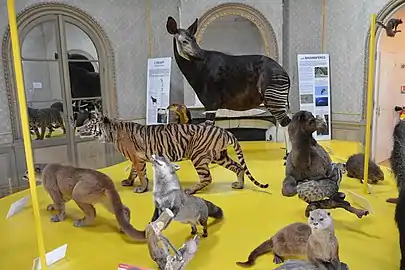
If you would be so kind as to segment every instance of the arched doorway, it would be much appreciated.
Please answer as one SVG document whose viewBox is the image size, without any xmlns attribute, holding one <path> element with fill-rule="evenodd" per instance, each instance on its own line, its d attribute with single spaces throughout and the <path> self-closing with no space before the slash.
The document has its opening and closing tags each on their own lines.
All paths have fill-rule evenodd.
<svg viewBox="0 0 405 270">
<path fill-rule="evenodd" d="M 85 103 L 99 106 L 105 114 L 116 115 L 114 69 L 114 62 L 112 48 L 108 39 L 104 32 L 94 19 L 86 13 L 70 5 L 55 3 L 41 3 L 29 7 L 18 14 L 17 19 L 19 29 L 24 80 L 28 105 L 34 113 L 39 109 L 58 108 L 63 117 L 66 133 L 62 128 L 54 127 L 52 134 L 47 138 L 33 133 L 32 137 L 35 162 L 57 162 L 91 168 L 100 168 L 110 165 L 115 162 L 113 156 L 114 150 L 110 145 L 101 144 L 95 140 L 84 140 L 79 137 L 72 124 L 73 119 L 77 118 L 77 113 L 86 113 L 87 108 L 78 110 L 80 104 Z M 12 65 L 11 42 L 8 29 L 3 40 L 3 62 L 8 93 L 14 140 L 16 145 L 21 144 L 20 122 L 16 100 L 16 91 Z M 16 159 L 24 158 L 24 153 L 16 153 Z M 21 167 L 18 172 L 23 171 Z"/>
<path fill-rule="evenodd" d="M 401 85 L 405 85 L 405 64 L 405 52 L 400 45 L 405 41 L 405 37 L 399 34 L 394 38 L 387 37 L 384 29 L 378 27 L 376 33 L 376 60 L 375 77 L 373 96 L 372 142 L 371 149 L 371 157 L 378 163 L 383 162 L 386 166 L 392 150 L 392 135 L 393 129 L 399 118 L 399 113 L 394 111 L 395 105 L 405 105 L 405 95 L 401 94 Z M 388 3 L 377 15 L 377 21 L 387 22 L 390 18 L 397 17 L 405 18 L 405 0 L 395 0 Z M 368 70 L 369 38 L 370 30 L 366 39 L 364 87 L 363 116 L 365 118 L 368 77 L 367 79 Z"/>
</svg>

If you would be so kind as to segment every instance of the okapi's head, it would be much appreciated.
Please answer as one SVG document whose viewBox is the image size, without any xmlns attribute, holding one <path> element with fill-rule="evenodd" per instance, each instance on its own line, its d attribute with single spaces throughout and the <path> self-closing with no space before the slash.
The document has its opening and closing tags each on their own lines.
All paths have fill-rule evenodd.
<svg viewBox="0 0 405 270">
<path fill-rule="evenodd" d="M 197 43 L 195 36 L 197 30 L 198 22 L 197 18 L 187 29 L 178 28 L 177 23 L 173 17 L 169 16 L 167 21 L 167 25 L 166 25 L 168 33 L 174 36 L 177 42 L 178 51 L 180 55 L 181 55 L 187 59 L 194 58 L 203 58 L 203 52 Z"/>
</svg>

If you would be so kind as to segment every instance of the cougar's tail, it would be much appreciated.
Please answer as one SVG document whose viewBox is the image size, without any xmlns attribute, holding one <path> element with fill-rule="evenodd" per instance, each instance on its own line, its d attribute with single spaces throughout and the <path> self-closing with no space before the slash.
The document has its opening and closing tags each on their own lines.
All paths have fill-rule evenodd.
<svg viewBox="0 0 405 270">
<path fill-rule="evenodd" d="M 398 200 L 396 205 L 395 214 L 395 220 L 398 228 L 399 234 L 400 245 L 401 255 L 401 259 L 400 268 L 405 270 L 405 121 L 400 120 L 398 124 L 395 126 L 393 134 L 393 148 L 391 153 L 390 162 L 391 168 L 395 177 L 397 185 L 399 192 Z"/>
<path fill-rule="evenodd" d="M 234 149 L 237 155 L 239 161 L 244 171 L 251 181 L 257 186 L 261 188 L 267 188 L 270 186 L 267 184 L 262 184 L 256 180 L 254 178 L 247 167 L 247 165 L 245 161 L 241 147 L 238 141 L 234 135 L 232 133 L 228 132 L 231 137 L 231 141 Z"/>
<path fill-rule="evenodd" d="M 247 261 L 243 262 L 236 262 L 237 265 L 243 267 L 249 267 L 253 265 L 254 265 L 256 258 L 259 257 L 259 256 L 272 251 L 273 247 L 273 241 L 271 237 L 270 239 L 269 239 L 262 243 L 250 253 Z"/>
<path fill-rule="evenodd" d="M 127 235 L 135 240 L 142 241 L 142 240 L 146 240 L 146 235 L 145 231 L 139 231 L 132 226 L 129 222 L 125 216 L 124 210 L 124 206 L 117 191 L 116 191 L 115 187 L 111 188 L 105 190 L 107 195 L 111 200 L 116 219 L 119 225 L 122 229 Z"/>
<path fill-rule="evenodd" d="M 204 199 L 203 199 L 208 208 L 208 216 L 217 219 L 222 219 L 224 217 L 223 212 L 223 210 L 219 207 L 211 202 Z"/>
</svg>

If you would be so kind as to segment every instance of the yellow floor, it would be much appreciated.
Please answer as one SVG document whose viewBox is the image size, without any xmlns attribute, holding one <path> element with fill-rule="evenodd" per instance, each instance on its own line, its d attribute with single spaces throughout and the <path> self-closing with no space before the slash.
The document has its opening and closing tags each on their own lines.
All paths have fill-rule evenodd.
<svg viewBox="0 0 405 270">
<path fill-rule="evenodd" d="M 280 191 L 284 173 L 281 158 L 284 152 L 280 144 L 261 142 L 243 142 L 242 146 L 248 166 L 257 180 L 270 184 L 272 194 L 258 191 L 246 177 L 246 188 L 240 191 L 231 190 L 230 183 L 235 180 L 235 175 L 219 166 L 212 166 L 213 184 L 199 195 L 212 201 L 223 208 L 225 215 L 224 221 L 209 228 L 209 236 L 201 241 L 198 253 L 187 269 L 238 269 L 234 262 L 246 259 L 250 251 L 282 227 L 292 222 L 301 221 L 306 222 L 304 211 L 306 205 L 297 198 L 282 197 Z M 98 216 L 95 226 L 88 228 L 76 228 L 72 226 L 72 218 L 81 218 L 82 214 L 74 203 L 68 203 L 67 208 L 68 218 L 62 223 L 49 223 L 50 214 L 46 212 L 45 207 L 51 201 L 40 186 L 39 192 L 42 222 L 47 252 L 67 242 L 68 246 L 66 259 L 55 264 L 51 269 L 117 269 L 117 264 L 123 262 L 155 269 L 155 264 L 149 257 L 146 245 L 132 242 L 125 236 L 118 233 L 115 219 L 101 207 L 97 206 Z M 335 221 L 336 234 L 340 244 L 340 258 L 349 265 L 351 269 L 398 269 L 399 255 L 398 235 L 394 220 L 394 205 L 385 203 L 386 198 L 396 196 L 396 189 L 389 172 L 385 169 L 386 175 L 386 183 L 374 187 L 375 197 L 367 195 L 376 213 L 361 219 L 341 209 L 332 210 L 332 215 Z M 31 269 L 32 261 L 38 255 L 37 251 L 31 202 L 26 209 L 8 220 L 0 219 L 0 269 Z M 131 188 L 121 187 L 118 182 L 127 176 L 124 170 L 126 162 L 104 170 L 116 181 L 123 202 L 132 209 L 132 224 L 139 229 L 143 229 L 151 217 L 153 208 L 151 192 L 139 195 L 133 193 Z M 320 144 L 330 147 L 334 154 L 332 158 L 336 161 L 341 161 L 359 150 L 358 143 L 331 141 Z M 179 223 L 173 223 L 164 234 L 179 247 L 190 235 L 190 227 Z M 180 162 L 181 168 L 179 175 L 185 187 L 189 186 L 198 180 L 197 175 L 189 161 Z M 0 200 L 0 216 L 5 217 L 11 203 L 29 192 L 25 191 Z M 272 253 L 261 257 L 252 269 L 274 269 Z M 351 190 L 362 194 L 361 185 L 357 180 L 345 177 L 342 183 L 342 190 Z M 148 168 L 149 180 L 153 175 L 149 163 Z M 230 151 L 233 157 L 235 152 Z"/>
</svg>

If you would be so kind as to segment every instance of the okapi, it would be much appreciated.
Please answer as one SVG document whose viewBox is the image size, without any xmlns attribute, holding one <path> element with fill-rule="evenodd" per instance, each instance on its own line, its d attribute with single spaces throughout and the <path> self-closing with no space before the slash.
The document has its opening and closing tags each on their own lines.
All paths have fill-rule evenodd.
<svg viewBox="0 0 405 270">
<path fill-rule="evenodd" d="M 287 114 L 290 79 L 288 73 L 277 62 L 270 58 L 262 55 L 243 55 L 235 56 L 212 50 L 205 50 L 199 47 L 196 41 L 195 34 L 197 30 L 198 18 L 186 29 L 178 28 L 176 20 L 169 15 L 166 26 L 167 30 L 173 37 L 173 47 L 176 63 L 206 109 L 206 124 L 214 124 L 217 109 L 226 109 L 240 111 L 256 108 L 262 103 L 276 119 L 283 129 L 286 141 L 286 156 L 291 150 L 291 142 L 288 135 L 288 126 L 291 120 Z"/>
</svg>

